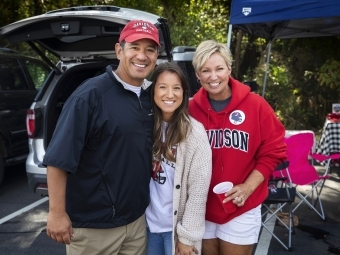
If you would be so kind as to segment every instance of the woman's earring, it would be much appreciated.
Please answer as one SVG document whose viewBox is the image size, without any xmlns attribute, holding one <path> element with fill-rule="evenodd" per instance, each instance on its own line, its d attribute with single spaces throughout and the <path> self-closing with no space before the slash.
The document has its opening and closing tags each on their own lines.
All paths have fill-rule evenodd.
<svg viewBox="0 0 340 255">
<path fill-rule="evenodd" d="M 197 78 L 197 82 L 200 83 L 200 79 Z"/>
</svg>

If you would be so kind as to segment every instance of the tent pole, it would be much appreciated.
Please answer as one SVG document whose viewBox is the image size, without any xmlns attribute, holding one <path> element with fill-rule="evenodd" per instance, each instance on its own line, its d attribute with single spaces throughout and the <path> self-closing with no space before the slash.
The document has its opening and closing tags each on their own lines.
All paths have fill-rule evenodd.
<svg viewBox="0 0 340 255">
<path fill-rule="evenodd" d="M 264 82 L 263 85 L 262 96 L 264 99 L 265 87 L 266 89 L 267 78 L 269 66 L 270 55 L 271 51 L 272 41 L 270 40 L 267 47 L 268 47 L 267 54 L 267 58 L 265 70 Z"/>
<path fill-rule="evenodd" d="M 232 30 L 232 26 L 230 23 L 228 31 L 227 43 L 227 47 L 230 49 L 231 40 Z"/>
</svg>

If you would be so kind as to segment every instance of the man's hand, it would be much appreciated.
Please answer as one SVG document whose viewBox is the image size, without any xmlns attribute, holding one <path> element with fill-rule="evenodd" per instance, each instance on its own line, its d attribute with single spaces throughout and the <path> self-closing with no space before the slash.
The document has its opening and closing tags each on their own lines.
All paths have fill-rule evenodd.
<svg viewBox="0 0 340 255">
<path fill-rule="evenodd" d="M 70 244 L 71 240 L 73 236 L 73 231 L 71 222 L 66 212 L 62 213 L 57 213 L 49 212 L 47 220 L 47 235 L 52 239 L 60 243 L 65 244 Z"/>
<path fill-rule="evenodd" d="M 191 255 L 198 254 L 198 250 L 193 246 L 189 246 L 184 244 L 179 241 L 178 240 L 176 246 L 175 251 L 175 255 Z"/>
<path fill-rule="evenodd" d="M 47 235 L 52 239 L 60 243 L 66 244 L 70 244 L 73 233 L 72 225 L 69 217 L 66 211 L 65 201 L 66 193 L 67 172 L 62 169 L 51 166 L 47 166 L 47 180 L 49 196 L 49 212 L 47 222 Z"/>
</svg>

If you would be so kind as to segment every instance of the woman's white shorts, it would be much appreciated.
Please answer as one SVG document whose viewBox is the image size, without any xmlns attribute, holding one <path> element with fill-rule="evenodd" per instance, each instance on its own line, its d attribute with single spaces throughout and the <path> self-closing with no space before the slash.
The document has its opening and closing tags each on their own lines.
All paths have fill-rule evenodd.
<svg viewBox="0 0 340 255">
<path fill-rule="evenodd" d="M 261 204 L 257 208 L 252 209 L 224 224 L 217 224 L 209 221 L 205 221 L 205 233 L 202 239 L 209 239 L 218 238 L 224 241 L 235 244 L 240 245 L 248 245 L 253 244 L 258 242 L 259 233 L 261 228 Z"/>
</svg>

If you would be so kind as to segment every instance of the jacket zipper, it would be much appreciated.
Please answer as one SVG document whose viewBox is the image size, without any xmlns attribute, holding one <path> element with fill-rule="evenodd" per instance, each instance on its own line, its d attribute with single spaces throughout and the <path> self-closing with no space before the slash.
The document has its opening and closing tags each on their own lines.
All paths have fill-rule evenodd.
<svg viewBox="0 0 340 255">
<path fill-rule="evenodd" d="M 104 177 L 102 176 L 105 186 L 107 190 L 107 192 L 109 196 L 112 207 L 112 218 L 114 218 L 115 214 L 115 207 L 113 203 L 111 195 L 109 191 L 107 183 Z"/>
</svg>

